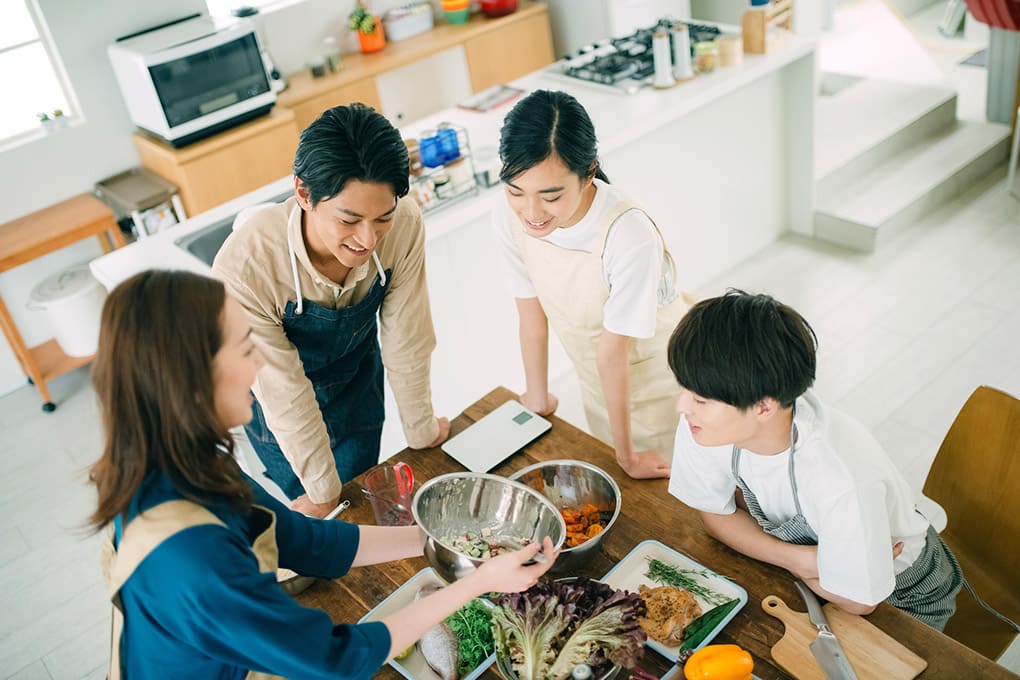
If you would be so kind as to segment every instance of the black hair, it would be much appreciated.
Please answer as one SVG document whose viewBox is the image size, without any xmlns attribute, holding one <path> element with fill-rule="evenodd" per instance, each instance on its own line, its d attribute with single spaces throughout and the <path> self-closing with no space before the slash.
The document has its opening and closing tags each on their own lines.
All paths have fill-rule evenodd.
<svg viewBox="0 0 1020 680">
<path fill-rule="evenodd" d="M 409 191 L 409 166 L 407 148 L 400 134 L 387 119 L 372 108 L 360 103 L 329 108 L 317 119 L 302 131 L 293 166 L 293 173 L 308 191 L 312 207 L 339 194 L 349 180 L 392 185 L 396 197 L 404 197 Z"/>
<path fill-rule="evenodd" d="M 706 399 L 720 401 L 744 410 L 766 397 L 774 398 L 786 409 L 815 382 L 817 336 L 806 320 L 792 308 L 765 294 L 751 294 L 731 288 L 725 295 L 701 301 L 689 310 L 672 333 L 668 347 L 668 363 L 680 386 Z"/>
<path fill-rule="evenodd" d="M 598 161 L 597 141 L 593 124 L 587 112 L 573 96 L 561 91 L 538 90 L 519 101 L 506 117 L 500 135 L 499 153 L 502 164 L 500 179 L 505 182 L 541 163 L 555 153 L 571 171 L 584 181 L 592 177 L 609 182 Z"/>
</svg>

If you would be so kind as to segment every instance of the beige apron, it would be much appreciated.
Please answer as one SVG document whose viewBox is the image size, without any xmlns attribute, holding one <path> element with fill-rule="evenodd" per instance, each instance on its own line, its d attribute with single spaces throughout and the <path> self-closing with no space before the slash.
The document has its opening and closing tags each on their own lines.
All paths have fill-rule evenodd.
<svg viewBox="0 0 1020 680">
<path fill-rule="evenodd" d="M 223 522 L 203 506 L 186 500 L 176 500 L 163 503 L 141 513 L 125 527 L 118 547 L 114 548 L 113 537 L 114 529 L 112 523 L 101 545 L 101 562 L 107 590 L 113 605 L 111 635 L 111 650 L 108 680 L 122 680 L 122 665 L 120 646 L 124 622 L 120 589 L 145 558 L 167 538 L 190 527 L 209 524 L 225 526 Z M 264 512 L 270 515 L 269 526 L 258 536 L 252 545 L 261 572 L 275 572 L 278 565 L 278 552 L 275 536 L 276 517 L 266 508 L 255 505 L 252 512 Z M 283 680 L 280 676 L 250 672 L 245 676 L 250 680 Z"/>
<path fill-rule="evenodd" d="M 569 250 L 527 235 L 518 217 L 510 212 L 513 237 L 547 318 L 573 364 L 579 377 L 586 418 L 593 435 L 612 446 L 612 435 L 597 365 L 597 345 L 603 330 L 603 309 L 610 293 L 604 272 L 603 255 L 607 238 L 616 220 L 627 211 L 640 209 L 621 200 L 613 206 L 600 226 L 593 253 Z M 658 308 L 655 334 L 652 338 L 632 340 L 629 351 L 631 428 L 633 445 L 637 451 L 651 449 L 661 451 L 668 459 L 672 458 L 675 433 L 679 418 L 677 407 L 679 388 L 667 364 L 667 345 L 671 333 L 689 307 L 681 294 Z M 675 264 L 663 241 L 664 256 L 676 279 Z"/>
</svg>

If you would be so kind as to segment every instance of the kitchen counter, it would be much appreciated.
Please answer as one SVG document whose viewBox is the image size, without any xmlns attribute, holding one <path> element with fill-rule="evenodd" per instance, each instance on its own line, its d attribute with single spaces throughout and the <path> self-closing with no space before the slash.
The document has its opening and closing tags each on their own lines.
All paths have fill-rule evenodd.
<svg viewBox="0 0 1020 680">
<path fill-rule="evenodd" d="M 813 189 L 814 43 L 789 35 L 770 55 L 746 56 L 741 65 L 722 69 L 665 91 L 647 89 L 628 96 L 539 71 L 511 83 L 526 90 L 561 89 L 575 95 L 592 115 L 598 135 L 604 171 L 654 217 L 678 265 L 680 285 L 692 291 L 753 255 L 788 230 L 811 234 Z M 502 204 L 502 190 L 497 186 L 426 217 L 426 260 L 437 346 L 432 358 L 434 404 L 439 415 L 459 412 L 495 383 L 523 387 L 515 305 L 502 277 L 502 264 L 489 227 L 491 211 Z M 268 200 L 292 188 L 292 178 L 285 178 L 162 232 L 93 261 L 92 273 L 108 288 L 145 268 L 176 268 L 208 272 L 208 267 L 173 242 L 229 217 L 248 205 Z M 448 120 L 468 130 L 473 149 L 496 146 L 502 122 L 511 105 L 486 113 L 451 108 L 402 128 L 405 138 Z M 552 337 L 548 370 L 552 381 L 572 370 L 564 351 Z M 406 446 L 395 416 L 384 425 L 382 451 L 391 453 Z M 387 413 L 397 413 L 387 385 Z"/>
</svg>

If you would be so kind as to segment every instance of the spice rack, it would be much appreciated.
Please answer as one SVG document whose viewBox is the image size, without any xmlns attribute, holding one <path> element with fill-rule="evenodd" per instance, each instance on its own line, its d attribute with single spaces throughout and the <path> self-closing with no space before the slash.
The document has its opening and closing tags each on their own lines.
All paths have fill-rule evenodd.
<svg viewBox="0 0 1020 680">
<path fill-rule="evenodd" d="M 479 194 L 469 136 L 466 128 L 450 123 L 441 123 L 437 129 L 426 131 L 416 140 L 405 140 L 408 146 L 411 169 L 409 195 L 416 201 L 425 216 Z"/>
</svg>

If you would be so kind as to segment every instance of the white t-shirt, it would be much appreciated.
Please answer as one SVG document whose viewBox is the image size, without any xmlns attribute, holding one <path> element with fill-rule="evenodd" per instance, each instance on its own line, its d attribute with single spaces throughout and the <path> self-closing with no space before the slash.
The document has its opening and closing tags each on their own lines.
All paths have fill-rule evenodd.
<svg viewBox="0 0 1020 680">
<path fill-rule="evenodd" d="M 818 568 L 821 588 L 865 605 L 874 605 L 886 599 L 895 588 L 895 575 L 910 566 L 922 552 L 929 522 L 916 511 L 913 492 L 874 437 L 860 424 L 842 412 L 824 407 L 810 390 L 797 400 L 795 420 L 798 431 L 794 463 L 798 496 L 804 517 L 818 537 Z M 704 447 L 694 441 L 685 418 L 681 417 L 677 432 L 669 492 L 694 509 L 716 514 L 731 514 L 736 510 L 735 499 L 736 479 L 732 474 L 732 446 Z M 790 451 L 774 455 L 761 455 L 746 451 L 741 453 L 739 475 L 755 496 L 767 518 L 780 524 L 797 514 L 788 470 Z M 903 540 L 905 548 L 895 561 L 891 559 L 893 544 Z"/>
<path fill-rule="evenodd" d="M 676 295 L 672 269 L 665 260 L 662 241 L 652 221 L 641 210 L 630 210 L 619 217 L 607 237 L 603 257 L 603 271 L 610 293 L 603 309 L 603 327 L 610 332 L 636 338 L 650 338 L 655 335 L 657 307 L 673 300 Z M 628 199 L 612 185 L 595 179 L 596 193 L 591 206 L 583 218 L 571 227 L 557 229 L 542 239 L 561 248 L 591 253 L 602 244 L 596 244 L 600 229 L 609 212 L 617 202 Z M 510 292 L 516 298 L 536 298 L 537 294 L 513 237 L 511 220 L 506 205 L 501 203 L 493 213 L 493 224 L 509 277 Z"/>
</svg>

